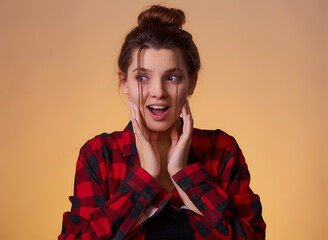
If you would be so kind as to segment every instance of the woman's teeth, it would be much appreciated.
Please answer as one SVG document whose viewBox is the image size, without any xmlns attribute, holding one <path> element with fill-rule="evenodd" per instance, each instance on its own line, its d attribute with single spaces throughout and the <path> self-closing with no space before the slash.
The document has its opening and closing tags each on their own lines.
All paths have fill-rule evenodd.
<svg viewBox="0 0 328 240">
<path fill-rule="evenodd" d="M 163 106 L 154 105 L 150 105 L 149 107 L 148 105 L 149 110 L 154 114 L 156 115 L 160 115 L 164 113 L 168 108 L 168 106 L 165 106 L 161 105 Z"/>
<path fill-rule="evenodd" d="M 165 109 L 166 107 L 167 106 L 162 106 L 153 105 L 149 106 L 149 108 L 154 109 Z"/>
</svg>

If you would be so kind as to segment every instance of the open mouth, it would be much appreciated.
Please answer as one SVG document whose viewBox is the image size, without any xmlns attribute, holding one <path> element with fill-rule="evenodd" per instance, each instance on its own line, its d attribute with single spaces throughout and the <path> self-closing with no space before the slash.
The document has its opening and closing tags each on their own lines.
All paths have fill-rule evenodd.
<svg viewBox="0 0 328 240">
<path fill-rule="evenodd" d="M 165 106 L 161 105 L 162 106 L 156 105 L 151 105 L 146 107 L 154 114 L 157 115 L 163 115 L 169 108 L 169 106 Z"/>
</svg>

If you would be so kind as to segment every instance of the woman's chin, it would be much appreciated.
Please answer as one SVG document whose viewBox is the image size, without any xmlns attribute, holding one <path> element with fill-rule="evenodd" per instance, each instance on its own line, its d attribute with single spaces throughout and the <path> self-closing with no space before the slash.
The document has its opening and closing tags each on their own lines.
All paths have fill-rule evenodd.
<svg viewBox="0 0 328 240">
<path fill-rule="evenodd" d="M 151 121 L 147 121 L 147 126 L 150 131 L 155 132 L 165 132 L 169 130 L 174 123 L 174 121 L 159 121 L 149 120 Z"/>
</svg>

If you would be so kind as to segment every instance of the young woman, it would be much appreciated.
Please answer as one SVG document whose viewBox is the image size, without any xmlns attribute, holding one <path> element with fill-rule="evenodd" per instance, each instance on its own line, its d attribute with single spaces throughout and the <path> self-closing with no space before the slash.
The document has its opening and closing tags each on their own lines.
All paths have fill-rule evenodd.
<svg viewBox="0 0 328 240">
<path fill-rule="evenodd" d="M 64 214 L 62 232 L 58 239 L 239 239 L 265 239 L 265 224 L 261 215 L 261 204 L 258 196 L 253 193 L 249 187 L 249 173 L 243 155 L 234 138 L 219 130 L 202 130 L 193 128 L 193 120 L 187 98 L 195 90 L 200 63 L 199 54 L 190 34 L 181 28 L 186 18 L 181 10 L 168 8 L 155 5 L 139 14 L 138 25 L 128 34 L 122 47 L 118 63 L 120 71 L 119 75 L 121 91 L 128 95 L 131 112 L 131 121 L 123 131 L 100 135 L 90 140 L 82 147 L 77 163 L 74 194 L 70 199 L 72 206 L 71 212 Z"/>
</svg>

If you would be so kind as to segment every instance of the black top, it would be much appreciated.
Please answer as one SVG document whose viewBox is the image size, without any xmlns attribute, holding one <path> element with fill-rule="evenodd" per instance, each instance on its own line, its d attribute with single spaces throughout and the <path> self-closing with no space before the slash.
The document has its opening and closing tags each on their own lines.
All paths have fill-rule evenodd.
<svg viewBox="0 0 328 240">
<path fill-rule="evenodd" d="M 189 221 L 185 212 L 178 212 L 173 209 L 168 203 L 167 206 L 156 216 L 148 221 L 147 226 L 145 237 L 145 240 L 164 240 L 168 239 L 173 240 L 195 240 L 193 229 Z"/>
</svg>

